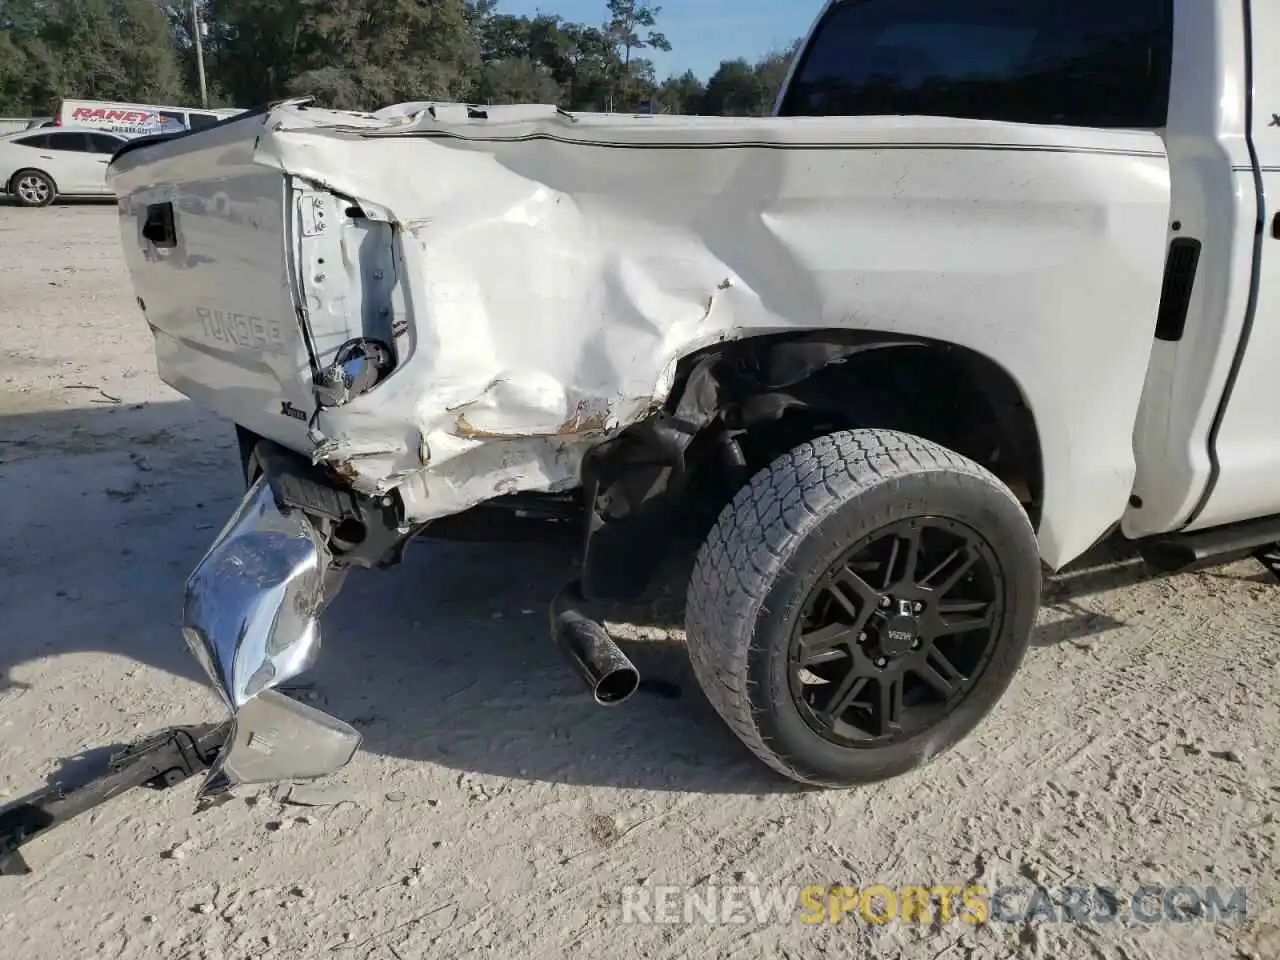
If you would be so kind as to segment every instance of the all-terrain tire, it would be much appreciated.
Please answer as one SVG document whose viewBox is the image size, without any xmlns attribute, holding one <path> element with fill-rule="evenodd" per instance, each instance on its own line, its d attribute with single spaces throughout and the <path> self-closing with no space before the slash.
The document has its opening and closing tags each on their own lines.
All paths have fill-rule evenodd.
<svg viewBox="0 0 1280 960">
<path fill-rule="evenodd" d="M 895 777 L 931 760 L 970 733 L 1003 696 L 1024 655 L 1040 601 L 1041 569 L 1034 529 L 1013 493 L 985 468 L 951 451 L 919 437 L 885 430 L 852 430 L 821 437 L 796 447 L 755 476 L 724 511 L 698 555 L 688 591 L 686 626 L 688 651 L 696 677 L 715 710 L 754 754 L 782 775 L 806 784 L 843 787 Z M 978 532 L 990 546 L 1004 591 L 1003 613 L 994 628 L 992 653 L 967 693 L 938 724 L 909 739 L 872 748 L 842 745 L 820 735 L 803 718 L 789 688 L 788 649 L 804 604 L 820 578 L 853 545 L 890 524 L 924 516 L 954 520 Z"/>
</svg>

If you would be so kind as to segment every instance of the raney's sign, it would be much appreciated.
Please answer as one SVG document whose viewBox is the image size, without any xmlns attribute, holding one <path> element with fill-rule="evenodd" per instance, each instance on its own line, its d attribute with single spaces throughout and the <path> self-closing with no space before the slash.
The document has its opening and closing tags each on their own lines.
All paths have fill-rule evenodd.
<svg viewBox="0 0 1280 960">
<path fill-rule="evenodd" d="M 120 109 L 97 107 L 77 107 L 71 114 L 72 122 L 94 122 L 94 126 L 101 126 L 104 122 L 110 130 L 122 133 L 153 133 L 162 131 L 167 127 L 184 128 L 179 121 L 165 116 L 158 111 Z"/>
</svg>

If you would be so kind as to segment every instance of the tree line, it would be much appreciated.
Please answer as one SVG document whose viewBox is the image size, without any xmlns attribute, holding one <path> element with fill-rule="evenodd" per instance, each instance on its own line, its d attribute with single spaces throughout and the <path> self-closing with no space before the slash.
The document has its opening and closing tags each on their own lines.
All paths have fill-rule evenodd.
<svg viewBox="0 0 1280 960">
<path fill-rule="evenodd" d="M 411 100 L 450 100 L 476 103 L 555 102 L 570 110 L 762 116 L 770 111 L 795 48 L 723 62 L 706 82 L 691 72 L 658 80 L 649 53 L 672 50 L 659 26 L 661 8 L 639 0 L 602 0 L 601 23 L 574 23 L 552 14 L 519 17 L 500 12 L 497 0 L 197 0 L 209 105 L 246 107 L 289 96 L 314 96 L 322 106 L 360 110 Z M 60 97 L 186 105 L 200 104 L 192 4 L 159 0 L 0 0 L 0 115 L 49 115 Z"/>
</svg>

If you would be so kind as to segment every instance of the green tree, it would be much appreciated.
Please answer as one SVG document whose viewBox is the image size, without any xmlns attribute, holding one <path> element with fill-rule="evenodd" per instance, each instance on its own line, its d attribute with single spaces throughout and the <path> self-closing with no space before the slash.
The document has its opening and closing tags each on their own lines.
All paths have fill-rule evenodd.
<svg viewBox="0 0 1280 960">
<path fill-rule="evenodd" d="M 739 116 L 761 115 L 764 96 L 763 85 L 753 66 L 744 59 L 722 62 L 717 70 L 708 81 L 702 106 L 703 112 L 716 115 Z"/>
<path fill-rule="evenodd" d="M 573 79 L 572 39 L 566 31 L 564 21 L 557 16 L 541 15 L 531 18 L 497 14 L 490 14 L 479 19 L 476 25 L 481 65 L 473 98 L 486 103 L 541 102 L 563 103 L 569 98 Z"/>
<path fill-rule="evenodd" d="M 634 109 L 637 102 L 653 92 L 652 64 L 646 60 L 633 62 L 633 52 L 645 50 L 671 51 L 672 47 L 665 35 L 655 29 L 661 6 L 650 6 L 640 0 L 606 0 L 609 17 L 602 31 L 609 45 L 613 81 L 611 85 L 610 109 Z"/>
<path fill-rule="evenodd" d="M 630 64 L 632 51 L 647 49 L 669 51 L 673 48 L 663 33 L 655 31 L 657 16 L 661 13 L 662 7 L 652 7 L 638 0 L 606 0 L 610 17 L 605 26 L 605 34 L 624 67 Z"/>
<path fill-rule="evenodd" d="M 799 45 L 799 40 L 787 50 L 770 53 L 753 64 L 742 58 L 723 62 L 709 80 L 699 106 L 699 112 L 714 115 L 745 116 L 763 116 L 771 114 L 795 53 Z"/>
<path fill-rule="evenodd" d="M 253 105 L 285 96 L 304 50 L 306 5 L 305 0 L 208 0 L 204 15 L 208 31 L 204 41 L 205 67 L 210 84 L 236 105 Z"/>
<path fill-rule="evenodd" d="M 686 71 L 683 75 L 670 77 L 662 83 L 655 96 L 662 112 L 676 114 L 694 114 L 701 111 L 706 93 L 704 83 L 691 71 Z"/>
<path fill-rule="evenodd" d="M 7 108 L 49 113 L 59 98 L 74 97 L 135 100 L 145 102 L 173 102 L 183 97 L 184 89 L 169 21 L 165 11 L 150 0 L 7 0 L 0 9 L 0 94 Z"/>
<path fill-rule="evenodd" d="M 547 65 L 525 56 L 517 56 L 496 61 L 483 65 L 475 96 L 470 98 L 488 104 L 527 103 L 559 103 L 562 91 Z"/>
<path fill-rule="evenodd" d="M 795 55 L 798 51 L 802 41 L 796 40 L 787 49 L 770 53 L 757 62 L 754 68 L 760 83 L 763 112 L 770 113 L 775 105 L 784 83 Z"/>
<path fill-rule="evenodd" d="M 251 106 L 292 95 L 314 95 L 325 105 L 369 110 L 402 100 L 455 99 L 494 103 L 552 101 L 573 110 L 636 110 L 647 99 L 665 113 L 768 113 L 794 50 L 770 54 L 751 66 L 747 61 L 726 61 L 705 87 L 691 72 L 659 82 L 646 51 L 670 51 L 671 44 L 656 26 L 661 7 L 638 0 L 606 0 L 607 20 L 599 25 L 575 23 L 554 15 L 515 16 L 499 12 L 499 0 L 196 0 L 205 31 L 201 39 L 211 105 Z M 185 0 L 0 0 L 0 111 L 17 114 L 50 112 L 60 96 L 152 102 L 194 103 L 198 83 L 190 4 Z"/>
<path fill-rule="evenodd" d="M 591 25 L 567 24 L 563 31 L 567 41 L 567 76 L 562 82 L 565 86 L 567 104 L 571 109 L 586 110 L 604 110 L 611 94 L 613 73 L 611 67 L 613 53 L 610 41 L 602 29 Z"/>
<path fill-rule="evenodd" d="M 238 103 L 255 103 L 290 95 L 314 95 L 323 105 L 355 109 L 374 109 L 401 100 L 464 98 L 472 85 L 479 65 L 475 7 L 462 0 L 210 0 L 208 13 L 210 28 L 206 62 L 211 78 Z"/>
<path fill-rule="evenodd" d="M 22 115 L 34 110 L 35 82 L 41 70 L 53 57 L 44 47 L 40 35 L 48 13 L 39 0 L 5 0 L 0 6 L 0 113 Z"/>
</svg>

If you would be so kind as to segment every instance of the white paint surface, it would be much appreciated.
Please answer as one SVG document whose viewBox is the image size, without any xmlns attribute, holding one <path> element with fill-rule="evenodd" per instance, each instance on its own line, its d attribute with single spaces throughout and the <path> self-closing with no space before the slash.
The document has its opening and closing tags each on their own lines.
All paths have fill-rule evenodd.
<svg viewBox="0 0 1280 960">
<path fill-rule="evenodd" d="M 356 199 L 371 217 L 395 223 L 396 319 L 407 322 L 411 349 L 392 378 L 347 406 L 320 413 L 321 457 L 345 463 L 369 492 L 399 486 L 414 520 L 450 514 L 502 492 L 571 488 L 584 452 L 660 402 L 679 358 L 714 341 L 788 329 L 841 328 L 915 335 L 958 344 L 990 357 L 1013 376 L 1037 420 L 1046 476 L 1041 542 L 1044 559 L 1056 566 L 1078 554 L 1122 514 L 1133 483 L 1132 434 L 1159 293 L 1168 215 L 1169 177 L 1161 138 L 1148 134 L 922 119 L 566 116 L 552 107 L 491 108 L 488 120 L 468 120 L 462 107 L 382 120 L 286 105 L 207 134 L 135 150 L 112 165 L 123 208 L 126 255 L 161 342 L 161 376 L 222 414 L 303 450 L 314 445 L 278 415 L 279 398 L 309 392 L 295 328 L 292 360 L 212 349 L 191 318 L 197 307 L 291 320 L 288 256 L 305 262 L 307 240 L 283 209 L 287 190 L 311 184 Z M 183 198 L 183 233 L 200 263 L 153 257 L 137 242 L 138 217 L 157 198 Z M 228 201 L 215 207 L 208 198 L 215 184 Z"/>
</svg>

